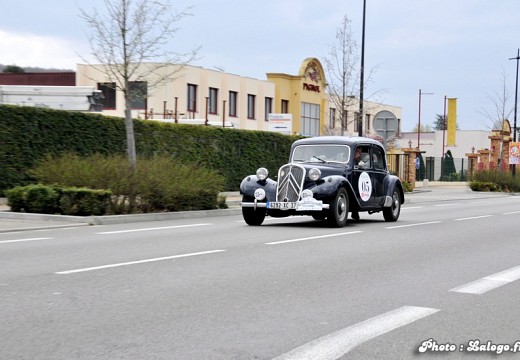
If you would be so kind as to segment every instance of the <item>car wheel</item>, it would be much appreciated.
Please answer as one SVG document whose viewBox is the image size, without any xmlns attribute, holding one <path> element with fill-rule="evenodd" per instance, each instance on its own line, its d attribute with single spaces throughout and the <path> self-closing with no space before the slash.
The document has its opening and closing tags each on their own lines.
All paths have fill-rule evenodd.
<svg viewBox="0 0 520 360">
<path fill-rule="evenodd" d="M 344 188 L 340 188 L 333 201 L 330 205 L 329 214 L 327 219 L 330 225 L 336 227 L 341 227 L 345 226 L 347 222 L 348 210 L 348 194 Z"/>
<path fill-rule="evenodd" d="M 400 214 L 401 204 L 401 200 L 400 193 L 398 189 L 394 189 L 392 196 L 392 203 L 390 207 L 385 207 L 383 210 L 383 214 L 385 221 L 390 222 L 394 222 L 398 220 Z"/>
<path fill-rule="evenodd" d="M 242 213 L 244 220 L 248 225 L 253 226 L 258 226 L 262 224 L 265 218 L 266 214 L 266 209 L 262 207 L 263 208 L 257 207 L 256 209 L 251 207 L 242 207 Z M 254 202 L 254 198 L 249 196 L 244 195 L 242 199 L 243 202 Z"/>
</svg>

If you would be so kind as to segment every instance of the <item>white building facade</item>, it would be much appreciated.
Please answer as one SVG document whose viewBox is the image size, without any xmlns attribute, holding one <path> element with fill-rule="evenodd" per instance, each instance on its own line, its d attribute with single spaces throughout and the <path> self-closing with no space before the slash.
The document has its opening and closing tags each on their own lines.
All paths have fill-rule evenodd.
<svg viewBox="0 0 520 360">
<path fill-rule="evenodd" d="M 138 73 L 136 77 L 137 81 L 131 82 L 131 89 L 133 84 L 136 91 L 135 97 L 131 102 L 132 117 L 142 119 L 177 119 L 181 122 L 186 119 L 206 119 L 212 122 L 230 122 L 237 128 L 252 130 L 267 130 L 267 114 L 272 111 L 275 88 L 274 83 L 192 66 L 186 66 L 168 65 L 161 70 L 164 74 L 142 76 Z M 85 65 L 80 64 L 77 68 L 77 84 L 96 86 L 105 96 L 104 115 L 124 117 L 125 104 L 123 92 L 116 90 L 116 86 L 105 74 L 101 65 Z M 166 74 L 171 74 L 170 78 L 164 81 L 158 81 L 158 78 L 167 77 Z M 150 69 L 143 69 L 143 74 L 148 73 Z M 153 64 L 144 64 L 143 66 L 153 66 Z"/>
<path fill-rule="evenodd" d="M 240 129 L 268 131 L 274 128 L 269 123 L 270 114 L 291 114 L 292 121 L 290 128 L 292 134 L 311 136 L 339 134 L 344 135 L 358 135 L 357 115 L 360 101 L 353 97 L 349 98 L 347 109 L 347 126 L 342 128 L 340 115 L 328 93 L 324 70 L 319 60 L 315 58 L 307 58 L 302 62 L 297 75 L 266 73 L 268 80 L 260 80 L 194 66 L 146 63 L 141 65 L 139 71 L 130 78 L 131 106 L 132 118 L 161 120 L 170 122 L 224 124 Z M 101 65 L 78 64 L 75 81 L 77 85 L 94 87 L 102 92 L 104 96 L 102 113 L 111 116 L 124 117 L 125 107 L 124 94 L 116 88 L 122 88 L 108 77 L 106 69 Z M 364 101 L 364 112 L 363 135 L 378 135 L 378 129 L 374 129 L 374 120 L 377 114 L 384 110 L 391 113 L 400 124 L 401 108 L 368 101 Z"/>
</svg>

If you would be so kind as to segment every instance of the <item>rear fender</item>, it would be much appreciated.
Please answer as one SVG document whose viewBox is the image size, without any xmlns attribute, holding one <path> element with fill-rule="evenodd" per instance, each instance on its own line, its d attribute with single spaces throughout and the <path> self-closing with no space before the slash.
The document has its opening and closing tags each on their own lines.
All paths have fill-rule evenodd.
<svg viewBox="0 0 520 360">
<path fill-rule="evenodd" d="M 384 186 L 385 186 L 386 191 L 385 192 L 386 198 L 392 198 L 394 190 L 396 187 L 399 191 L 401 205 L 405 202 L 404 194 L 404 190 L 401 182 L 399 178 L 400 177 L 394 176 L 396 175 L 391 175 L 386 177 Z"/>
</svg>

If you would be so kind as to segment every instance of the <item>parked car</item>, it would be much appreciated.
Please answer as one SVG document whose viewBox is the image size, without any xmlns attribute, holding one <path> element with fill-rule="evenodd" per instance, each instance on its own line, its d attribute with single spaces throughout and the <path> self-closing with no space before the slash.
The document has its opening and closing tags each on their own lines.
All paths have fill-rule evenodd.
<svg viewBox="0 0 520 360">
<path fill-rule="evenodd" d="M 373 213 L 382 212 L 384 220 L 394 223 L 399 218 L 401 207 L 405 200 L 402 183 L 398 177 L 390 174 L 387 168 L 385 150 L 381 143 L 373 139 L 364 137 L 323 136 L 297 140 L 292 144 L 288 162 L 278 170 L 277 182 L 269 177 L 268 170 L 262 167 L 257 170 L 256 175 L 250 175 L 243 179 L 240 186 L 242 214 L 246 223 L 253 226 L 261 225 L 266 216 L 277 217 L 285 217 L 295 215 L 308 215 L 317 220 L 326 220 L 331 226 L 340 227 L 346 226 L 349 212 L 354 219 L 359 219 L 359 212 Z"/>
</svg>

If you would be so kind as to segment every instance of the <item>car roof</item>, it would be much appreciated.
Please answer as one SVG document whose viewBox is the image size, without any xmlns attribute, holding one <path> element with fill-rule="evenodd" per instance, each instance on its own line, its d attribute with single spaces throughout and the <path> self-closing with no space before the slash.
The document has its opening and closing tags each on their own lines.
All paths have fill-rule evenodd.
<svg viewBox="0 0 520 360">
<path fill-rule="evenodd" d="M 324 144 L 347 145 L 356 145 L 360 143 L 367 144 L 374 144 L 378 145 L 382 147 L 382 144 L 378 141 L 374 139 L 366 137 L 352 136 L 320 136 L 316 137 L 311 137 L 297 140 L 292 144 L 292 148 L 299 145 L 309 145 Z"/>
</svg>

